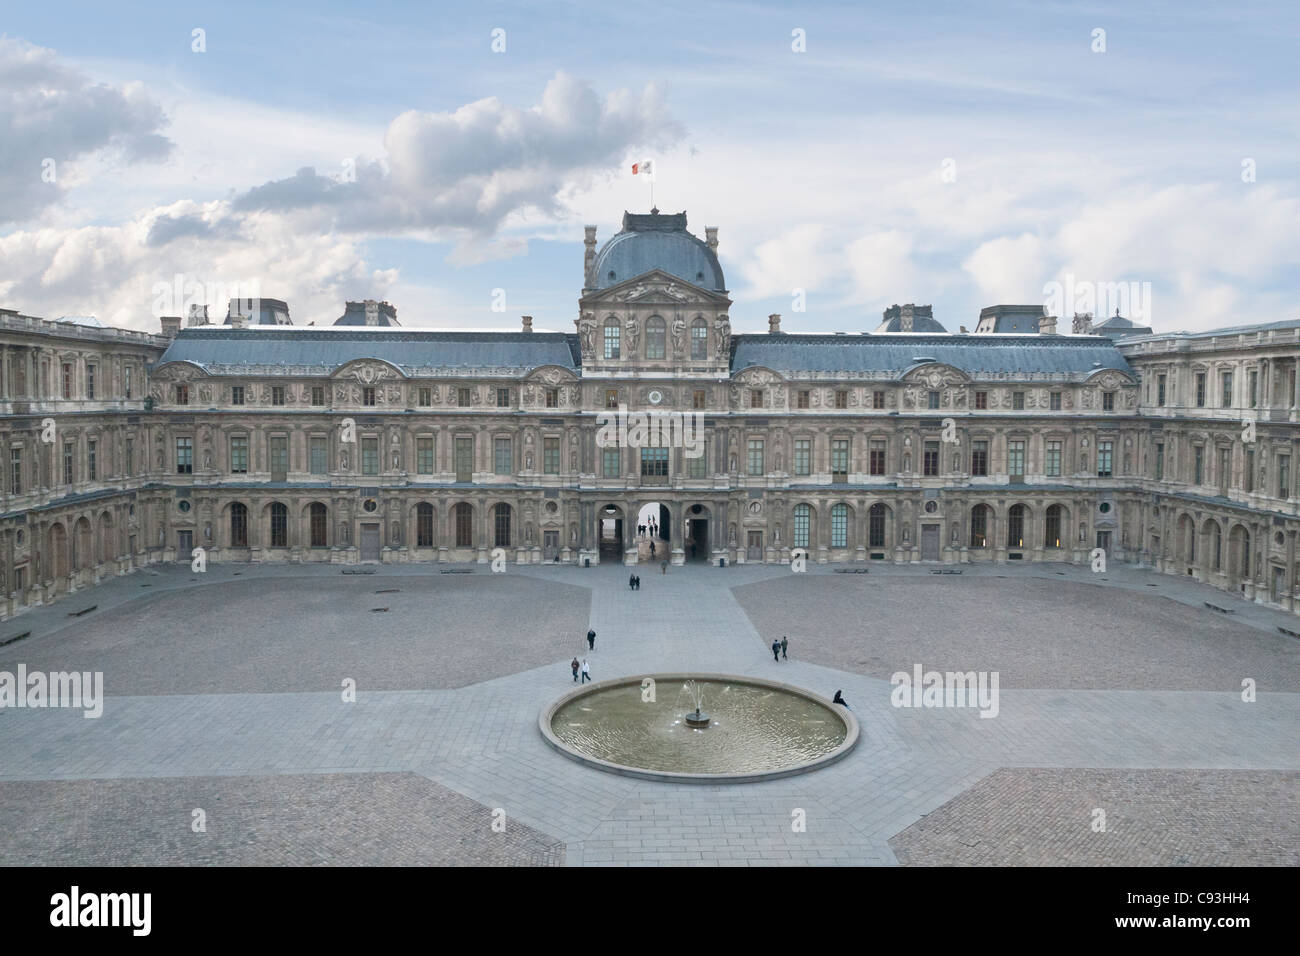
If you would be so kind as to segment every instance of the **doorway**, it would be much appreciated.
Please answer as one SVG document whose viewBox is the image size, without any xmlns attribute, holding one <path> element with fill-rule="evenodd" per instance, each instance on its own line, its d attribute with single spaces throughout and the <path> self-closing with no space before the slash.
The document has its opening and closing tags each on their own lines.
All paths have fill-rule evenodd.
<svg viewBox="0 0 1300 956">
<path fill-rule="evenodd" d="M 559 531 L 547 530 L 543 532 L 543 561 L 552 562 L 558 559 L 559 553 Z"/>
<path fill-rule="evenodd" d="M 763 531 L 749 530 L 747 534 L 746 560 L 752 562 L 761 562 L 763 559 Z"/>
<path fill-rule="evenodd" d="M 177 532 L 178 542 L 176 559 L 180 562 L 187 563 L 191 561 L 193 549 L 193 530 L 181 530 Z"/>
<path fill-rule="evenodd" d="M 937 524 L 923 524 L 921 530 L 922 560 L 929 561 L 938 561 L 940 557 L 939 534 L 941 527 Z"/>
<path fill-rule="evenodd" d="M 623 510 L 617 506 L 611 504 L 604 507 L 598 516 L 598 549 L 601 560 L 621 561 L 623 556 L 625 537 Z"/>
<path fill-rule="evenodd" d="M 381 549 L 380 542 L 380 526 L 376 523 L 362 523 L 361 528 L 361 562 L 379 562 Z"/>
</svg>

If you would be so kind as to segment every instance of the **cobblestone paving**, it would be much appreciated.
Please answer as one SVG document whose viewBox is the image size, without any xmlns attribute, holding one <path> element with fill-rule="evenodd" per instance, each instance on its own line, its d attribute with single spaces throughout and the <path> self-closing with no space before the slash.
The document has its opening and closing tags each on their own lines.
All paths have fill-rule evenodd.
<svg viewBox="0 0 1300 956">
<path fill-rule="evenodd" d="M 435 782 L 411 773 L 15 782 L 0 783 L 0 865 L 111 866 L 156 865 L 434 866 L 471 862 L 479 866 L 563 864 L 564 844 L 505 816 L 502 830 L 493 831 L 493 808 L 485 807 Z M 194 809 L 205 811 L 205 832 L 193 832 Z"/>
<path fill-rule="evenodd" d="M 245 578 L 155 595 L 96 614 L 63 630 L 56 640 L 33 638 L 0 650 L 0 670 L 12 670 L 20 660 L 31 670 L 104 671 L 106 692 L 116 695 L 252 693 L 332 690 L 351 677 L 361 689 L 390 690 L 454 688 L 535 667 L 586 645 L 589 590 L 516 574 L 428 575 L 420 578 L 371 576 L 262 577 L 251 567 Z"/>
<path fill-rule="evenodd" d="M 1188 770 L 1000 769 L 889 841 L 901 863 L 923 865 L 1227 866 L 1255 865 L 1300 866 L 1300 773 Z M 1093 831 L 1094 810 L 1105 810 L 1105 832 Z"/>
<path fill-rule="evenodd" d="M 982 576 L 792 575 L 735 588 L 735 595 L 766 642 L 789 634 L 792 648 L 802 659 L 887 680 L 895 671 L 911 672 L 916 663 L 940 671 L 998 671 L 1002 688 L 1238 690 L 1244 677 L 1255 678 L 1259 690 L 1293 691 L 1300 687 L 1300 640 L 1246 626 L 1209 610 L 1185 606 L 1163 598 L 1063 580 Z"/>
<path fill-rule="evenodd" d="M 35 860 L 43 851 L 67 862 L 562 862 L 566 865 L 696 865 L 895 864 L 890 840 L 1006 768 L 1103 768 L 1083 773 L 1186 773 L 1185 780 L 1270 780 L 1300 771 L 1300 703 L 1292 656 L 1274 630 L 1291 617 L 1238 601 L 1229 621 L 1200 612 L 1203 599 L 1232 600 L 1190 582 L 1144 572 L 1062 578 L 1042 567 L 933 578 L 916 569 L 874 569 L 869 579 L 816 567 L 797 582 L 781 567 L 643 569 L 643 590 L 627 590 L 627 568 L 513 567 L 507 575 L 440 575 L 437 568 L 399 566 L 357 579 L 330 568 L 214 567 L 198 582 L 184 569 L 158 569 L 85 592 L 70 604 L 36 609 L 18 623 L 33 636 L 4 649 L 0 669 L 95 667 L 107 672 L 104 715 L 89 721 L 76 710 L 0 709 L 0 833 L 18 835 L 0 853 Z M 681 670 L 771 677 L 829 695 L 841 687 L 863 726 L 859 747 L 845 759 L 812 774 L 731 788 L 670 785 L 615 776 L 580 765 L 546 746 L 536 728 L 540 709 L 573 686 L 567 661 L 588 655 L 596 680 Z M 897 650 L 929 667 L 962 666 L 959 653 L 972 642 L 1007 653 L 998 717 L 984 720 L 972 709 L 895 709 L 885 677 L 900 665 L 861 666 L 862 653 L 826 640 L 857 601 L 877 620 L 933 615 L 937 595 L 971 603 L 1008 625 L 993 640 L 938 620 L 939 630 Z M 1138 687 L 1122 682 L 1062 690 L 1031 679 L 1065 658 L 1080 668 L 1069 641 L 1037 642 L 1014 627 L 1049 624 L 1068 638 L 1083 633 L 1109 656 L 1137 653 L 1109 631 L 1128 618 L 1204 621 L 1226 630 L 1205 632 L 1190 625 L 1155 634 Z M 1275 785 L 1233 784 L 1242 863 L 1265 862 L 1300 847 L 1296 826 L 1277 826 Z M 1161 817 L 1126 811 L 1122 793 L 1115 805 L 1129 861 L 1161 857 L 1169 837 Z M 753 603 L 785 595 L 767 614 L 798 618 L 788 661 L 773 662 Z M 1008 863 L 1067 860 L 1069 846 L 1018 844 L 1012 824 L 996 839 Z M 1047 787 L 1020 801 L 1043 817 L 1045 833 L 1076 811 Z M 503 808 L 516 843 L 483 830 L 486 808 Z M 1217 653 L 1244 659 L 1226 688 L 1212 682 Z M 188 810 L 209 808 L 209 842 L 190 841 Z M 1257 702 L 1242 702 L 1237 673 L 1248 664 L 1261 689 Z M 355 703 L 342 700 L 338 675 L 347 666 L 359 682 Z M 968 862 L 965 846 L 949 846 L 922 861 Z M 230 639 L 200 623 L 221 613 L 237 622 Z M 351 627 L 381 617 L 390 629 L 351 638 Z M 589 624 L 599 633 L 593 653 L 582 639 Z M 100 610 L 74 620 L 66 612 L 92 604 Z M 1042 594 L 1076 595 L 1045 607 Z M 305 835 L 324 825 L 320 847 Z M 1147 593 L 1153 581 L 1170 600 Z M 1109 663 L 1093 673 L 1124 673 Z M 1250 841 L 1271 832 L 1274 845 Z"/>
</svg>

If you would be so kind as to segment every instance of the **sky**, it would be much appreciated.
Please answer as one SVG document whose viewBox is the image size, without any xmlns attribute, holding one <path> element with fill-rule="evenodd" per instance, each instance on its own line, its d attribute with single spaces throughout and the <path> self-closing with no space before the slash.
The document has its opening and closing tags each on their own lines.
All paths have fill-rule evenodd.
<svg viewBox="0 0 1300 956">
<path fill-rule="evenodd" d="M 670 212 L 686 211 L 692 233 L 716 225 L 735 331 L 765 331 L 772 312 L 786 331 L 871 331 L 891 303 L 928 304 L 947 329 L 974 328 L 980 308 L 997 303 L 1050 303 L 1055 314 L 1122 312 L 1162 333 L 1294 319 L 1300 278 L 1300 5 L 1293 3 L 683 3 L 299 3 L 120 3 L 8 4 L 0 29 L 0 307 L 48 318 L 91 314 L 106 324 L 156 331 L 159 317 L 201 301 L 222 317 L 228 297 L 284 298 L 296 324 L 331 325 L 349 300 L 387 299 L 404 326 L 517 329 L 525 313 L 539 330 L 573 331 L 583 279 L 583 225 L 596 224 L 600 243 L 617 233 L 625 209 Z M 630 170 L 652 159 L 653 180 Z"/>
</svg>

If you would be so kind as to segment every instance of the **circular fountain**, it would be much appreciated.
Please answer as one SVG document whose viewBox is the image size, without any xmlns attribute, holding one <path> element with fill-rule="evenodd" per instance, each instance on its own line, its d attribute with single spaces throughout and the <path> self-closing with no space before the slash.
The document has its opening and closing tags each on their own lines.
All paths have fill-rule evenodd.
<svg viewBox="0 0 1300 956">
<path fill-rule="evenodd" d="M 843 758 L 856 744 L 860 730 L 852 713 L 822 697 L 792 685 L 733 675 L 660 674 L 599 682 L 571 692 L 542 710 L 538 725 L 546 741 L 570 758 L 605 771 L 652 779 L 707 783 L 756 781 L 806 772 Z"/>
</svg>

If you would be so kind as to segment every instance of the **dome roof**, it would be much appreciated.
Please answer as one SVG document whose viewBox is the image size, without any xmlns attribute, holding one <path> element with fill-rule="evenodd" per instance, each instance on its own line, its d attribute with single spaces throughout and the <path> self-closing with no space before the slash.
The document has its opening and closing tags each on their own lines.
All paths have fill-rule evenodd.
<svg viewBox="0 0 1300 956">
<path fill-rule="evenodd" d="M 716 255 L 708 244 L 686 231 L 686 212 L 662 216 L 656 208 L 649 215 L 625 213 L 622 230 L 608 241 L 596 256 L 588 280 L 590 289 L 605 289 L 657 269 L 708 290 L 726 292 L 723 273 Z"/>
<path fill-rule="evenodd" d="M 903 306 L 895 304 L 884 311 L 883 322 L 875 329 L 877 333 L 889 332 L 942 333 L 946 332 L 944 326 L 932 317 L 932 306 L 926 305 L 922 306 L 910 304 Z"/>
</svg>

